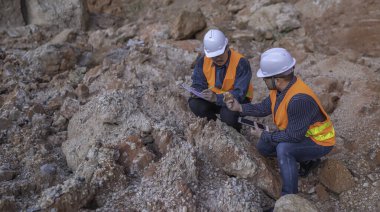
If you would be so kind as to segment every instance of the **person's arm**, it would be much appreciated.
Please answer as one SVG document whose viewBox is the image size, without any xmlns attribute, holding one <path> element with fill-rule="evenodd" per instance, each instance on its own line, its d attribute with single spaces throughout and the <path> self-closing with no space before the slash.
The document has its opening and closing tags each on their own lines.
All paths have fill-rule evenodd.
<svg viewBox="0 0 380 212">
<path fill-rule="evenodd" d="M 288 117 L 288 124 L 286 130 L 279 130 L 272 132 L 263 132 L 260 138 L 270 142 L 278 143 L 283 142 L 289 142 L 294 143 L 303 141 L 305 139 L 305 135 L 309 127 L 315 120 L 322 121 L 325 119 L 319 108 L 317 104 L 312 97 L 305 94 L 296 94 L 291 100 L 288 105 L 288 111 L 287 109 Z"/>
<path fill-rule="evenodd" d="M 261 103 L 251 104 L 253 103 L 242 104 L 242 110 L 241 115 L 244 116 L 245 116 L 264 117 L 269 115 L 272 114 L 271 107 L 271 101 L 269 95 L 268 97 L 264 99 Z"/>
<path fill-rule="evenodd" d="M 252 73 L 250 65 L 248 60 L 242 57 L 239 61 L 237 68 L 236 73 L 234 84 L 234 89 L 231 91 L 229 91 L 239 103 L 241 103 L 245 100 L 249 85 L 250 82 L 252 77 Z M 216 104 L 220 106 L 224 105 L 223 98 L 223 94 L 218 94 L 216 95 L 217 97 Z"/>
<path fill-rule="evenodd" d="M 204 90 L 208 88 L 208 85 L 206 77 L 204 75 L 203 71 L 203 67 L 204 57 L 199 57 L 201 58 L 198 58 L 196 65 L 193 72 L 192 79 L 192 83 L 191 87 L 195 88 L 198 92 L 202 92 Z"/>
</svg>

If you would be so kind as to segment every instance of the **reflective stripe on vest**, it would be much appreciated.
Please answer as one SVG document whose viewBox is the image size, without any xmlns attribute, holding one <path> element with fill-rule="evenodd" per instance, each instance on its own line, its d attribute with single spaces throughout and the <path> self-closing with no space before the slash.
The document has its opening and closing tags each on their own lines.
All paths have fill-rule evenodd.
<svg viewBox="0 0 380 212">
<path fill-rule="evenodd" d="M 239 53 L 235 51 L 231 48 L 231 53 L 228 66 L 225 77 L 223 81 L 223 84 L 221 89 L 215 87 L 215 66 L 211 58 L 205 57 L 204 56 L 203 71 L 208 83 L 208 87 L 211 87 L 211 90 L 217 94 L 221 94 L 234 89 L 234 85 L 236 74 L 237 67 L 240 60 L 243 56 Z M 252 100 L 253 96 L 253 87 L 251 83 L 249 83 L 249 85 L 248 90 L 246 96 L 250 100 Z"/>
<path fill-rule="evenodd" d="M 270 90 L 271 108 L 272 114 L 274 122 L 280 130 L 286 130 L 288 122 L 288 118 L 287 109 L 289 102 L 294 95 L 302 93 L 311 96 L 315 101 L 318 105 L 320 110 L 326 118 L 326 120 L 322 122 L 317 122 L 311 125 L 306 133 L 305 137 L 309 137 L 316 143 L 323 146 L 333 146 L 335 143 L 335 131 L 332 123 L 329 117 L 323 108 L 318 97 L 301 79 L 297 77 L 296 82 L 290 87 L 281 103 L 279 105 L 275 115 L 274 110 L 277 90 Z"/>
</svg>

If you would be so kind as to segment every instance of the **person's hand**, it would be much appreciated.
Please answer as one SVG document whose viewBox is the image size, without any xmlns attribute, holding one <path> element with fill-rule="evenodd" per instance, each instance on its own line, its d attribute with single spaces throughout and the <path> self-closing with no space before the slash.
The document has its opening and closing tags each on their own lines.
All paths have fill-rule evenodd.
<svg viewBox="0 0 380 212">
<path fill-rule="evenodd" d="M 254 126 L 256 127 L 252 128 L 251 129 L 251 134 L 257 138 L 260 138 L 263 131 L 263 130 L 259 128 L 256 122 L 254 122 Z"/>
<path fill-rule="evenodd" d="M 210 89 L 206 89 L 201 92 L 203 96 L 207 101 L 212 102 L 216 102 L 216 94 L 212 91 Z"/>
<path fill-rule="evenodd" d="M 228 93 L 228 92 L 224 94 L 224 98 L 223 100 L 225 103 L 228 109 L 232 111 L 242 112 L 242 107 L 240 103 L 232 96 L 232 94 Z"/>
</svg>

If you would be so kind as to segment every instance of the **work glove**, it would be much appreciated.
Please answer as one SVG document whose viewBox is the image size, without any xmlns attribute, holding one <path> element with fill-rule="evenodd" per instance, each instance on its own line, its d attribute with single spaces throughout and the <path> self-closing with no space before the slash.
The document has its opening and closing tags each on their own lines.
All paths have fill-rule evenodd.
<svg viewBox="0 0 380 212">
<path fill-rule="evenodd" d="M 216 94 L 212 91 L 210 89 L 206 89 L 201 92 L 204 98 L 205 99 L 210 102 L 211 102 L 215 103 L 217 98 L 216 99 Z"/>
<path fill-rule="evenodd" d="M 233 97 L 233 95 L 228 92 L 224 94 L 224 96 L 223 100 L 225 103 L 228 109 L 232 111 L 242 112 L 242 107 L 240 103 Z"/>
</svg>

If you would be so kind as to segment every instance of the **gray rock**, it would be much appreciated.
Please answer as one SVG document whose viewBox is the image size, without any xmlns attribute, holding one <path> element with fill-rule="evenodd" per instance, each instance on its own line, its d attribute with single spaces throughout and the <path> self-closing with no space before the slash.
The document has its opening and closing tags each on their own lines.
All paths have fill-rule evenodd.
<svg viewBox="0 0 380 212">
<path fill-rule="evenodd" d="M 318 212 L 318 209 L 312 204 L 307 200 L 297 195 L 293 194 L 290 194 L 283 196 L 279 199 L 276 201 L 274 211 L 275 212 Z"/>
<path fill-rule="evenodd" d="M 71 28 L 84 29 L 86 25 L 87 19 L 87 14 L 85 2 L 80 0 L 55 1 L 43 0 L 29 0 L 25 1 L 27 13 L 27 24 L 46 25 L 57 25 L 64 28 Z"/>
<path fill-rule="evenodd" d="M 0 118 L 0 130 L 4 130 L 10 128 L 12 125 L 12 121 L 4 118 Z"/>
<path fill-rule="evenodd" d="M 8 181 L 13 179 L 16 175 L 16 172 L 12 170 L 4 169 L 0 169 L 0 182 L 4 181 Z"/>
<path fill-rule="evenodd" d="M 23 18 L 21 10 L 21 1 L 0 0 L 0 28 L 6 28 L 18 26 L 21 26 L 25 24 Z"/>
<path fill-rule="evenodd" d="M 57 170 L 56 164 L 45 164 L 40 167 L 40 171 L 42 175 L 52 175 L 56 174 Z"/>
</svg>

